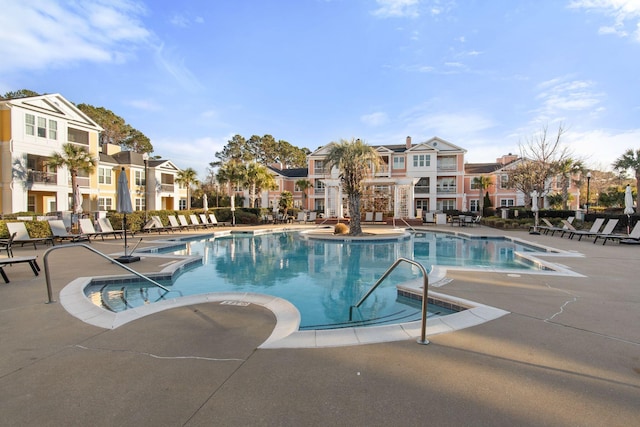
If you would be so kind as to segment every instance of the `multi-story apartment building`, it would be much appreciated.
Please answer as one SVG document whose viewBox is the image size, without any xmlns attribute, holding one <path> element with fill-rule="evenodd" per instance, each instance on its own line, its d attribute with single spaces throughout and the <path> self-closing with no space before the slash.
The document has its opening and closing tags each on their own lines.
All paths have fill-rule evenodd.
<svg viewBox="0 0 640 427">
<path fill-rule="evenodd" d="M 72 194 L 69 171 L 64 166 L 56 170 L 46 165 L 54 153 L 62 151 L 62 145 L 66 143 L 76 144 L 86 150 L 96 161 L 97 165 L 93 174 L 79 174 L 78 180 L 83 211 L 88 212 L 116 209 L 116 193 L 118 177 L 123 169 L 127 175 L 134 209 L 182 209 L 186 208 L 186 190 L 175 184 L 175 179 L 179 169 L 169 160 L 145 159 L 142 154 L 120 150 L 119 146 L 109 144 L 99 145 L 102 128 L 58 93 L 40 96 L 6 100 L 0 100 L 0 211 L 4 214 L 28 211 L 42 213 L 70 210 Z M 149 180 L 144 179 L 148 172 Z"/>
<path fill-rule="evenodd" d="M 372 177 L 367 179 L 363 210 L 384 212 L 395 217 L 414 218 L 422 212 L 451 210 L 461 208 L 464 192 L 464 156 L 466 150 L 440 138 L 434 137 L 421 143 L 413 144 L 411 138 L 407 136 L 405 144 L 372 146 L 380 157 L 381 163 Z M 309 209 L 323 212 L 325 216 L 342 218 L 347 215 L 345 197 L 342 191 L 337 170 L 329 168 L 326 161 L 327 154 L 331 148 L 331 144 L 320 148 L 309 155 L 309 169 L 308 179 L 314 184 L 309 196 Z"/>
</svg>

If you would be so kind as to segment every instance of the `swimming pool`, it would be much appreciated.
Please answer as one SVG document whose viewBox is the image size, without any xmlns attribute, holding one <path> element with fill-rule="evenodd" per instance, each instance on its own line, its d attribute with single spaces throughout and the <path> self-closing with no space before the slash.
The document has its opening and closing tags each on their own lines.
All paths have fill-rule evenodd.
<svg viewBox="0 0 640 427">
<path fill-rule="evenodd" d="M 141 282 L 97 284 L 88 287 L 85 292 L 92 301 L 98 301 L 108 309 L 118 312 L 167 298 L 213 292 L 251 292 L 278 296 L 289 301 L 297 307 L 301 314 L 300 329 L 324 329 L 376 324 L 408 322 L 420 319 L 420 302 L 398 295 L 396 285 L 421 277 L 419 271 L 408 265 L 403 265 L 394 271 L 359 309 L 354 311 L 350 309 L 398 257 L 413 259 L 428 268 L 432 265 L 454 266 L 521 271 L 525 269 L 540 269 L 538 265 L 518 256 L 521 252 L 532 252 L 540 249 L 501 238 L 463 238 L 447 234 L 426 232 L 399 239 L 372 242 L 358 241 L 351 242 L 309 239 L 297 232 L 276 232 L 271 234 L 250 235 L 236 234 L 219 237 L 180 242 L 157 251 L 179 255 L 202 255 L 202 265 L 185 271 L 172 283 L 167 283 L 172 291 L 167 295 L 157 288 Z M 429 309 L 430 315 L 449 314 L 449 310 L 436 306 Z"/>
</svg>

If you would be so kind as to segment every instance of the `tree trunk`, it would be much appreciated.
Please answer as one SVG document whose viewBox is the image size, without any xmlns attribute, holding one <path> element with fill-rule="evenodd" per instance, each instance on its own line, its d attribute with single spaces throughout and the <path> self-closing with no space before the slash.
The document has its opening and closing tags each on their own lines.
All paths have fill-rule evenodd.
<svg viewBox="0 0 640 427">
<path fill-rule="evenodd" d="M 72 213 L 76 213 L 76 202 L 75 193 L 77 186 L 77 171 L 71 170 L 70 172 L 71 176 L 72 196 L 72 210 L 71 208 Z"/>
<path fill-rule="evenodd" d="M 361 199 L 360 195 L 352 195 L 354 194 L 348 196 L 350 216 L 349 231 L 349 235 L 361 235 L 362 233 L 360 215 L 360 205 Z"/>
</svg>

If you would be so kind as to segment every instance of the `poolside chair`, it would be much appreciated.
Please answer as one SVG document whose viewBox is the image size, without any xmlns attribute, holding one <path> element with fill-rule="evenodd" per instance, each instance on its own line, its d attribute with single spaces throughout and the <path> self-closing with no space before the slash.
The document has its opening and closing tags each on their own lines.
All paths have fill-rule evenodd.
<svg viewBox="0 0 640 427">
<path fill-rule="evenodd" d="M 174 215 L 168 215 L 167 217 L 169 221 L 169 225 L 165 227 L 170 230 L 176 230 L 176 229 L 181 231 L 186 228 L 187 228 L 179 223 L 177 219 Z"/>
<path fill-rule="evenodd" d="M 384 222 L 383 219 L 383 213 L 381 212 L 375 212 L 374 222 L 376 223 L 380 223 Z"/>
<path fill-rule="evenodd" d="M 306 222 L 310 222 L 315 223 L 317 215 L 318 214 L 314 211 L 310 212 L 309 214 Z"/>
<path fill-rule="evenodd" d="M 180 225 L 186 229 L 187 229 L 191 228 L 195 230 L 198 226 L 194 224 L 191 224 L 187 221 L 185 216 L 183 215 L 178 215 L 178 219 L 180 223 Z"/>
<path fill-rule="evenodd" d="M 159 234 L 164 231 L 168 232 L 173 230 L 172 228 L 164 225 L 163 224 L 159 216 L 152 216 L 150 220 L 144 225 L 142 231 L 148 232 L 153 231 L 157 231 Z"/>
<path fill-rule="evenodd" d="M 16 233 L 14 233 L 7 239 L 0 239 L 0 249 L 3 249 L 7 251 L 7 256 L 9 257 L 13 257 L 12 246 L 14 240 L 16 236 Z"/>
<path fill-rule="evenodd" d="M 108 218 L 104 217 L 105 218 L 98 218 L 98 225 L 101 231 L 105 233 L 111 233 L 117 238 L 118 236 L 122 238 L 124 237 L 125 230 L 121 229 L 117 230 L 113 229 L 113 226 Z M 132 236 L 135 234 L 131 231 L 127 230 L 125 231 Z"/>
<path fill-rule="evenodd" d="M 596 218 L 589 230 L 577 230 L 575 229 L 569 232 L 569 238 L 572 239 L 576 235 L 580 236 L 578 240 L 581 240 L 582 236 L 593 235 L 598 233 L 605 221 L 605 218 Z"/>
<path fill-rule="evenodd" d="M 23 263 L 28 263 L 37 277 L 39 274 L 40 268 L 37 263 L 37 258 L 34 256 L 29 256 L 25 257 L 18 257 L 0 258 L 0 275 L 3 279 L 5 283 L 11 283 L 6 273 L 3 268 L 3 266 L 16 264 Z"/>
<path fill-rule="evenodd" d="M 64 224 L 63 220 L 48 220 L 49 225 L 54 238 L 62 242 L 67 241 L 73 242 L 86 241 L 90 242 L 90 239 L 88 235 L 80 233 L 79 234 L 69 233 L 66 228 Z"/>
<path fill-rule="evenodd" d="M 365 217 L 363 223 L 373 223 L 373 212 L 365 212 Z"/>
<path fill-rule="evenodd" d="M 544 234 L 549 234 L 547 233 L 552 232 L 552 236 L 556 231 L 561 232 L 567 230 L 567 226 L 561 227 L 556 226 L 550 222 L 547 218 L 541 218 L 540 220 L 546 225 L 538 225 L 537 228 L 540 231 L 544 232 Z M 534 226 L 530 226 L 529 228 L 529 232 L 530 232 L 536 227 Z"/>
<path fill-rule="evenodd" d="M 206 228 L 207 226 L 207 224 L 203 224 L 200 222 L 195 214 L 190 214 L 189 216 L 191 223 L 191 224 L 195 226 L 195 228 Z"/>
<path fill-rule="evenodd" d="M 631 231 L 628 235 L 623 233 L 619 234 L 606 234 L 602 233 L 595 236 L 594 243 L 595 244 L 599 238 L 603 238 L 603 245 L 605 245 L 608 240 L 616 240 L 620 243 L 624 243 L 635 244 L 640 243 L 640 221 L 635 224 L 635 225 Z"/>
<path fill-rule="evenodd" d="M 88 218 L 79 219 L 79 223 L 80 229 L 82 234 L 86 235 L 90 238 L 93 237 L 94 239 L 100 236 L 104 242 L 104 235 L 111 235 L 112 233 L 105 232 L 101 231 L 96 231 L 94 226 L 92 220 Z"/>
<path fill-rule="evenodd" d="M 216 217 L 214 213 L 210 213 L 209 216 L 211 223 L 217 226 L 220 225 L 225 226 L 227 226 L 232 225 L 228 222 L 219 222 Z"/>
<path fill-rule="evenodd" d="M 35 249 L 37 249 L 37 243 L 42 243 L 54 245 L 54 241 L 52 237 L 38 238 L 31 238 L 23 222 L 7 222 L 6 225 L 9 231 L 10 236 L 11 235 L 15 234 L 15 238 L 14 238 L 12 243 L 20 243 L 22 247 L 26 243 L 33 243 Z"/>
<path fill-rule="evenodd" d="M 307 222 L 306 221 L 306 213 L 303 211 L 299 211 L 297 217 L 296 222 L 301 223 Z"/>
<path fill-rule="evenodd" d="M 217 224 L 210 223 L 205 214 L 199 214 L 200 219 L 202 224 L 207 228 L 209 228 L 217 226 Z"/>
</svg>

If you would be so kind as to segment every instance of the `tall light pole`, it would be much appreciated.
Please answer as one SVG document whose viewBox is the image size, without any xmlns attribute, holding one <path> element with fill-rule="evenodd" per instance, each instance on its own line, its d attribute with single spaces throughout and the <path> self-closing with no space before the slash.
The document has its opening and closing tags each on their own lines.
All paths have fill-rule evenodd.
<svg viewBox="0 0 640 427">
<path fill-rule="evenodd" d="M 148 175 L 147 177 L 148 169 L 148 164 L 149 154 L 145 152 L 142 156 L 144 164 L 144 194 L 145 216 L 145 224 L 148 220 Z"/>
<path fill-rule="evenodd" d="M 589 214 L 589 210 L 590 192 L 590 188 L 591 172 L 588 172 L 586 176 L 587 176 L 587 192 L 586 209 L 586 213 L 587 215 Z"/>
</svg>

